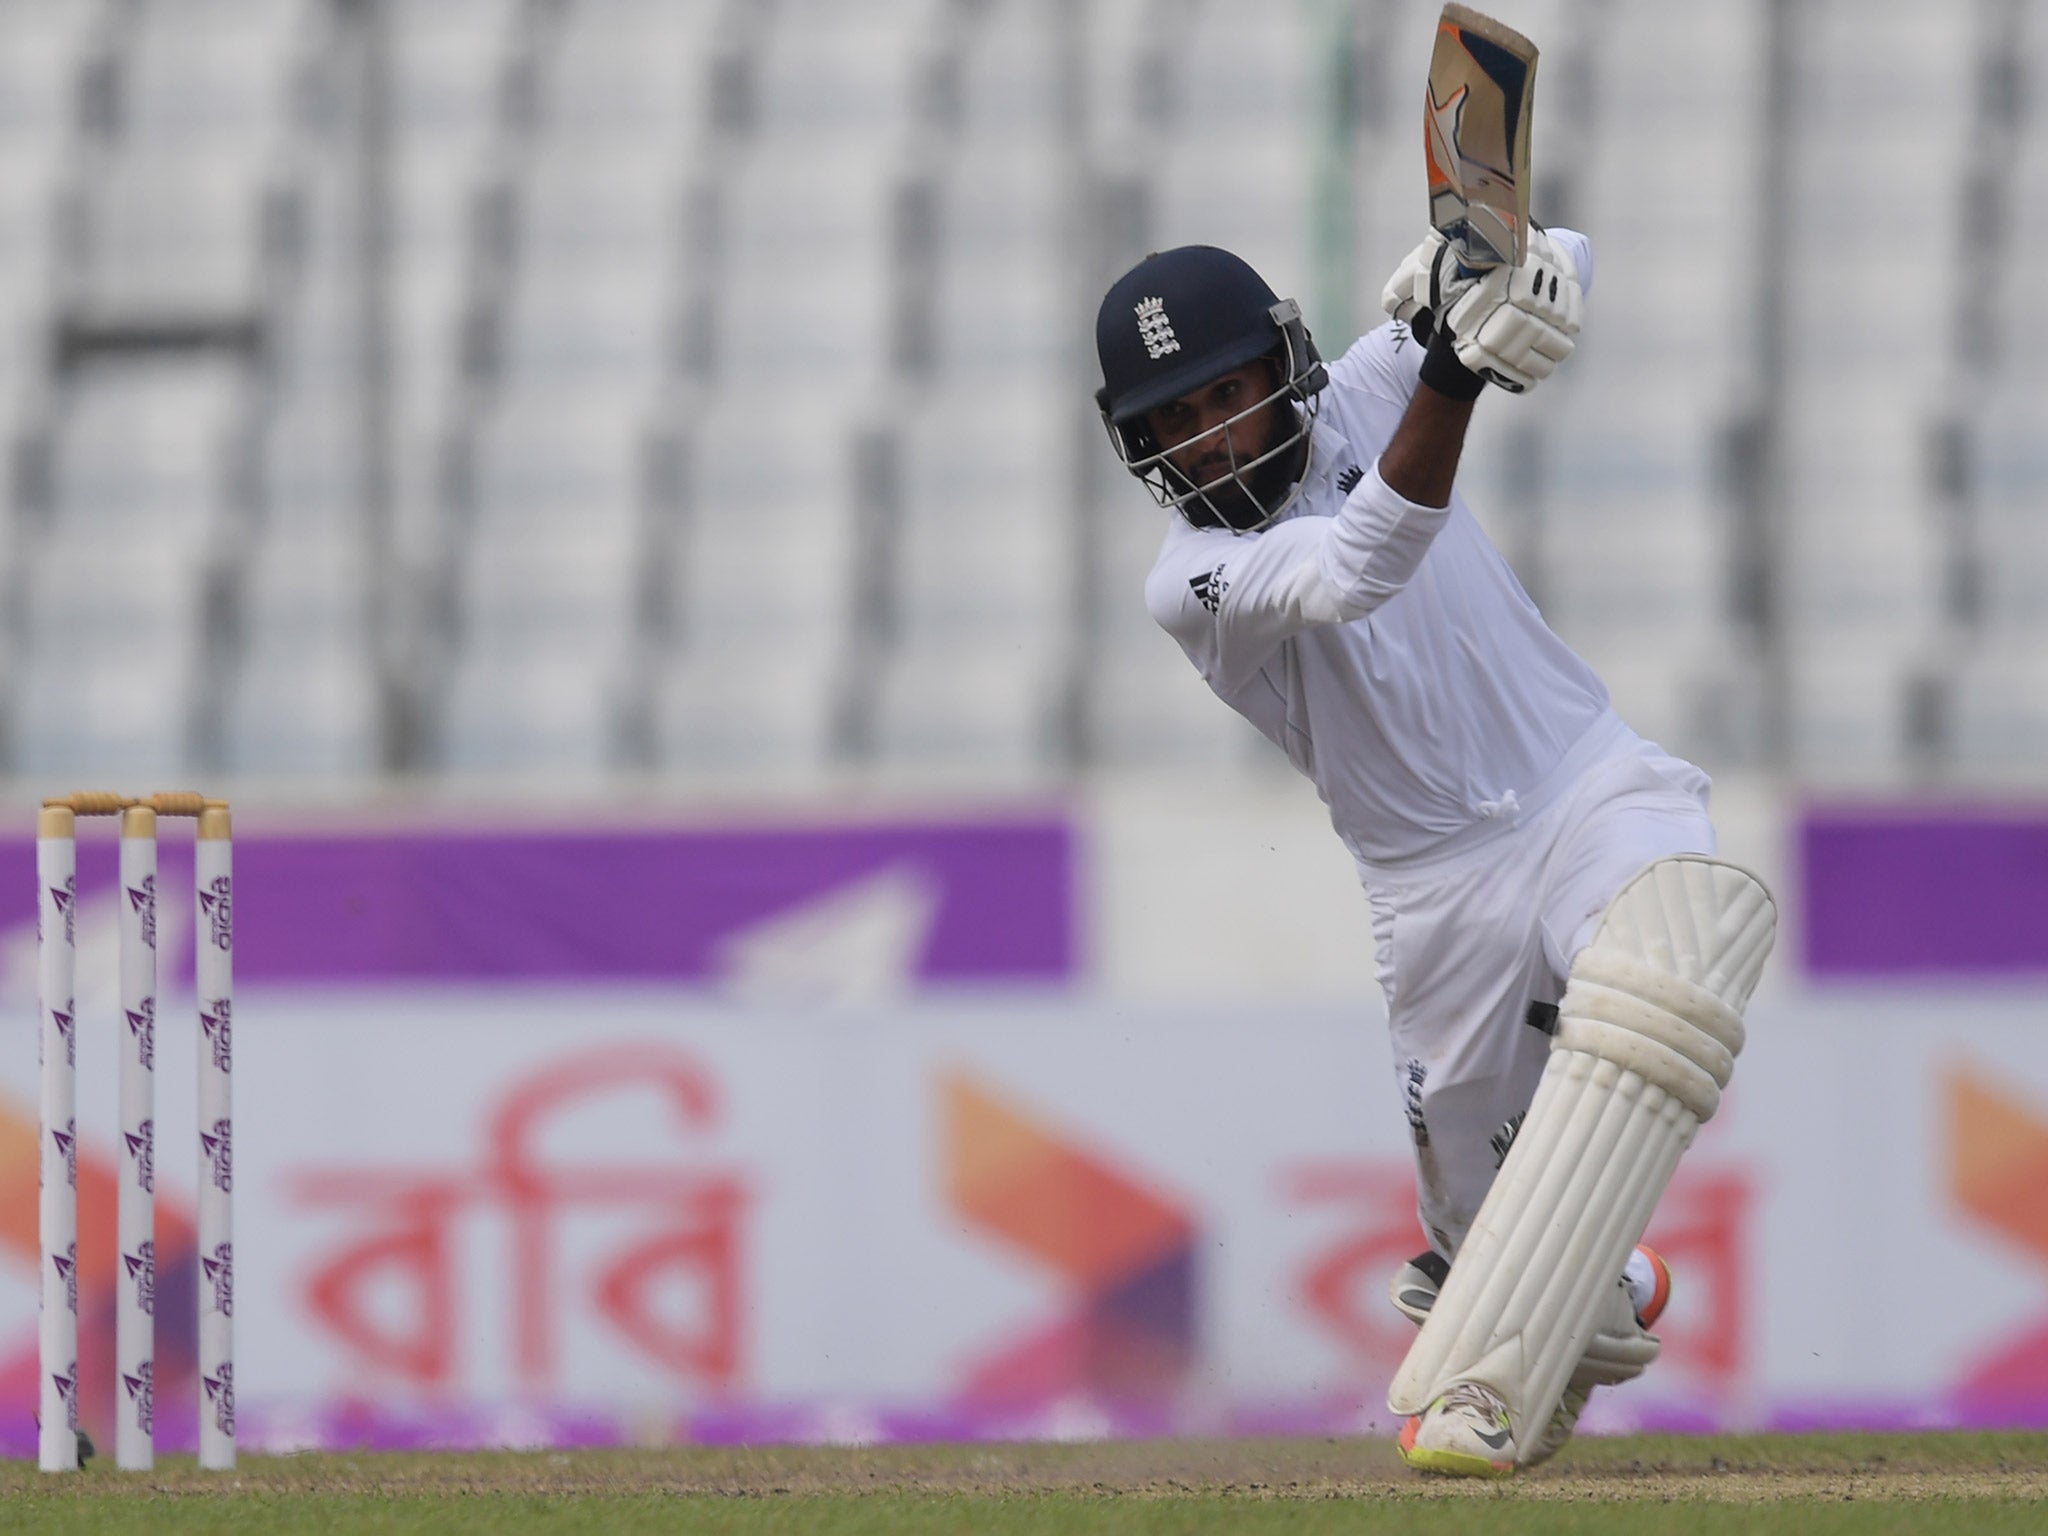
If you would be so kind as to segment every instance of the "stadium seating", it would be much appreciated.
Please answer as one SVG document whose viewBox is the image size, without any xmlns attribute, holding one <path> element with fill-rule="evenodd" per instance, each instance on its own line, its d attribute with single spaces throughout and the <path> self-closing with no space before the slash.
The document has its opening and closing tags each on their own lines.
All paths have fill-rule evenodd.
<svg viewBox="0 0 2048 1536">
<path fill-rule="evenodd" d="M 121 774 L 129 762 L 258 774 L 354 775 L 397 764 L 429 774 L 819 772 L 870 762 L 935 774 L 1177 763 L 1265 773 L 1276 757 L 1214 706 L 1141 607 L 1162 515 L 1109 463 L 1090 413 L 1093 302 L 1108 279 L 1148 249 L 1189 240 L 1237 247 L 1303 303 L 1327 352 L 1376 322 L 1380 279 L 1422 228 L 1414 106 L 1436 4 L 1240 7 L 1214 0 L 875 0 L 448 0 L 384 7 L 374 48 L 359 9 L 306 0 L 0 2 L 0 424 L 13 466 L 0 533 L 0 770 Z M 2048 308 L 2011 253 L 2041 245 L 2048 127 L 2001 106 L 1999 79 L 2048 79 L 2043 7 L 1941 9 L 1897 0 L 1740 0 L 1688 12 L 1683 50 L 1658 9 L 1529 3 L 1511 14 L 1542 43 L 1537 213 L 1586 228 L 1601 251 L 1588 332 L 1561 378 L 1527 401 L 1485 401 L 1461 485 L 1558 629 L 1602 669 L 1627 712 L 1669 745 L 1825 779 L 2005 776 L 2048 760 L 2032 658 L 2048 639 L 2042 355 Z M 426 725 L 397 732 L 386 712 L 403 692 Z M 1974 321 L 1954 273 L 1983 272 Z M 2016 170 L 1971 181 L 1987 152 Z"/>
</svg>

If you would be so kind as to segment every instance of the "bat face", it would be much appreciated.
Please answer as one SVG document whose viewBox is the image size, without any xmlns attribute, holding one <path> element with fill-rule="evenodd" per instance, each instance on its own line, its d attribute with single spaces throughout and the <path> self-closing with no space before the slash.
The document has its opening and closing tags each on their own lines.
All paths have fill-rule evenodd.
<svg viewBox="0 0 2048 1536">
<path fill-rule="evenodd" d="M 1527 37 L 1461 4 L 1446 4 L 1439 21 L 1429 74 L 1425 118 L 1425 142 L 1431 224 L 1460 249 L 1464 265 L 1474 270 L 1524 263 L 1527 247 L 1531 113 L 1537 50 Z"/>
</svg>

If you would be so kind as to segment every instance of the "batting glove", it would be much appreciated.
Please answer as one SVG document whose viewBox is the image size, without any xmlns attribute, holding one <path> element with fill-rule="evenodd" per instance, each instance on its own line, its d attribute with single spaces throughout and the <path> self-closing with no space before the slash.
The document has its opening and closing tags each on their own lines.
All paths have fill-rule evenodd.
<svg viewBox="0 0 2048 1536">
<path fill-rule="evenodd" d="M 1585 308 L 1575 247 L 1533 228 L 1529 235 L 1527 262 L 1516 268 L 1498 267 L 1484 274 L 1453 303 L 1442 319 L 1454 337 L 1458 359 L 1468 370 L 1512 393 L 1522 393 L 1548 377 L 1573 350 Z"/>
<path fill-rule="evenodd" d="M 1383 289 L 1382 307 L 1391 318 L 1408 324 L 1419 342 L 1427 345 L 1433 332 L 1435 319 L 1477 282 L 1479 276 L 1460 267 L 1455 251 L 1441 233 L 1432 229 L 1424 240 L 1404 258 Z"/>
</svg>

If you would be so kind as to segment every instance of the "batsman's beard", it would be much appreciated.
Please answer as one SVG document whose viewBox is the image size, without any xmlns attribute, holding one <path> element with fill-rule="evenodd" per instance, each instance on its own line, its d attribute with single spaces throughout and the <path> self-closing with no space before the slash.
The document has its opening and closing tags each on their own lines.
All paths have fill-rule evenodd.
<svg viewBox="0 0 2048 1536">
<path fill-rule="evenodd" d="M 1305 471 L 1309 441 L 1301 423 L 1292 410 L 1282 406 L 1283 417 L 1273 420 L 1267 441 L 1251 456 L 1249 467 L 1237 467 L 1228 452 L 1204 454 L 1192 474 L 1169 462 L 1171 477 L 1189 494 L 1180 506 L 1190 522 L 1198 527 L 1222 526 L 1238 531 L 1252 531 L 1273 520 L 1286 505 L 1288 491 Z"/>
</svg>

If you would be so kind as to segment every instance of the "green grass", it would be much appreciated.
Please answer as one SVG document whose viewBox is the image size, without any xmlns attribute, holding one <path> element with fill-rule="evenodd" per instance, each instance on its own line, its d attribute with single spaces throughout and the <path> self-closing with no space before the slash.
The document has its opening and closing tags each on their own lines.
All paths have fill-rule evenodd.
<svg viewBox="0 0 2048 1536">
<path fill-rule="evenodd" d="M 77 1536 L 348 1532 L 520 1535 L 527 1533 L 804 1533 L 817 1536 L 1038 1536 L 1043 1533 L 1161 1536 L 1198 1532 L 1463 1536 L 1467 1533 L 1750 1533 L 1821 1536 L 1850 1532 L 1965 1533 L 1977 1536 L 2048 1532 L 2048 1435 L 1947 1435 L 1588 1439 L 1543 1470 L 1500 1484 L 1421 1479 L 1404 1471 L 1385 1442 L 1336 1440 L 1061 1445 L 708 1449 L 549 1454 L 246 1457 L 233 1475 L 206 1474 L 176 1458 L 146 1476 L 120 1475 L 100 1464 L 77 1476 L 44 1476 L 25 1464 L 0 1465 L 0 1529 Z"/>
</svg>

